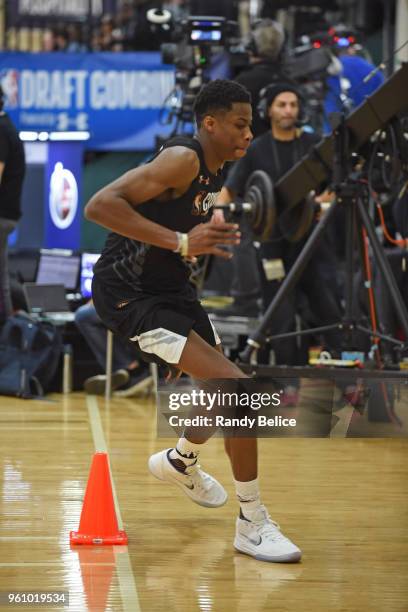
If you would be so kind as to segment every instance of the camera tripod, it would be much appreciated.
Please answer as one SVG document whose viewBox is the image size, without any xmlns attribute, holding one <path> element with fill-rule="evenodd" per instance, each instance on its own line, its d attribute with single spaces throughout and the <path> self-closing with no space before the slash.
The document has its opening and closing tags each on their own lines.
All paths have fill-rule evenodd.
<svg viewBox="0 0 408 612">
<path fill-rule="evenodd" d="M 255 351 L 261 348 L 268 341 L 340 330 L 345 334 L 345 343 L 352 343 L 353 336 L 357 331 L 373 339 L 373 347 L 382 339 L 402 350 L 408 349 L 408 343 L 368 328 L 354 318 L 354 306 L 353 283 L 355 268 L 355 237 L 357 231 L 360 238 L 360 251 L 363 252 L 363 227 L 368 235 L 375 259 L 405 335 L 408 339 L 408 313 L 392 271 L 376 233 L 375 226 L 366 209 L 363 199 L 363 185 L 359 180 L 350 177 L 350 165 L 349 136 L 343 115 L 334 133 L 334 159 L 332 181 L 337 198 L 313 230 L 301 252 L 266 311 L 259 325 L 253 334 L 248 338 L 246 347 L 240 354 L 240 359 L 243 364 L 249 364 Z M 268 338 L 268 333 L 274 314 L 290 292 L 294 289 L 297 282 L 308 263 L 321 237 L 340 206 L 344 207 L 346 219 L 346 261 L 345 308 L 342 320 L 334 324 L 277 335 Z"/>
</svg>

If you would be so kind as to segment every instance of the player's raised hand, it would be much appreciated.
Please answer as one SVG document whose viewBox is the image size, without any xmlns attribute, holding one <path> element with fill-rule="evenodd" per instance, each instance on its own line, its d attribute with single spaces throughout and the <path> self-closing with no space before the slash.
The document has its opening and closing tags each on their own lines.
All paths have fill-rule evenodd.
<svg viewBox="0 0 408 612">
<path fill-rule="evenodd" d="M 231 258 L 232 254 L 220 248 L 219 245 L 230 246 L 239 244 L 241 235 L 239 229 L 239 225 L 234 223 L 219 222 L 217 223 L 206 223 L 195 226 L 188 234 L 188 255 L 212 254 L 227 259 Z"/>
</svg>

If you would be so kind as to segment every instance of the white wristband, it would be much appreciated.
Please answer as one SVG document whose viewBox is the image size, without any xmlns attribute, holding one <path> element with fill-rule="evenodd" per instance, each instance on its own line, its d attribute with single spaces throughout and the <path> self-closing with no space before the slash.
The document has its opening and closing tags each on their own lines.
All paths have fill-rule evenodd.
<svg viewBox="0 0 408 612">
<path fill-rule="evenodd" d="M 173 252 L 180 253 L 182 257 L 186 257 L 188 254 L 188 235 L 189 234 L 185 233 L 176 232 L 177 239 L 178 243 L 177 244 L 177 248 Z"/>
<path fill-rule="evenodd" d="M 181 233 L 176 231 L 177 245 L 176 249 L 173 250 L 173 252 L 178 253 L 180 253 L 181 249 L 181 243 L 182 239 L 181 238 L 182 234 Z"/>
</svg>

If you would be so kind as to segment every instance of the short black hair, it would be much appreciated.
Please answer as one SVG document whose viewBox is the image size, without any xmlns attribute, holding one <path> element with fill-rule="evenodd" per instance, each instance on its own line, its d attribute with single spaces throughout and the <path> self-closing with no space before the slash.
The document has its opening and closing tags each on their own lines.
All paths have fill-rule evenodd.
<svg viewBox="0 0 408 612">
<path fill-rule="evenodd" d="M 230 80 L 216 79 L 203 86 L 200 90 L 196 98 L 193 107 L 193 111 L 199 128 L 205 116 L 218 111 L 231 111 L 233 103 L 246 103 L 251 104 L 251 94 L 245 87 L 238 83 Z"/>
<path fill-rule="evenodd" d="M 2 88 L 0 84 L 0 111 L 2 111 L 4 104 L 4 93 Z"/>
</svg>

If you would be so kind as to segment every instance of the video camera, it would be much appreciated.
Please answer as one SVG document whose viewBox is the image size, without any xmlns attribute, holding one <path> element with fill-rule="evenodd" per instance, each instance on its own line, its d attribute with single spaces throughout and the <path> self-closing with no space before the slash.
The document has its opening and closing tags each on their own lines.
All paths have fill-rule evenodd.
<svg viewBox="0 0 408 612">
<path fill-rule="evenodd" d="M 237 34 L 238 28 L 238 24 L 219 16 L 191 16 L 181 22 L 179 26 L 175 26 L 173 37 L 173 42 L 161 44 L 162 60 L 164 64 L 174 64 L 178 70 L 192 70 L 195 68 L 204 68 L 210 58 L 214 47 L 227 48 L 232 37 Z M 199 50 L 201 54 L 194 53 L 194 48 Z"/>
<path fill-rule="evenodd" d="M 230 49 L 238 35 L 238 24 L 219 16 L 190 16 L 179 24 L 174 24 L 173 42 L 161 44 L 162 63 L 174 65 L 176 69 L 175 78 L 175 87 L 164 102 L 163 108 L 160 116 L 160 122 L 164 125 L 171 124 L 175 119 L 175 125 L 172 135 L 179 133 L 186 124 L 193 124 L 193 113 L 192 108 L 195 97 L 202 85 L 209 79 L 205 72 L 210 65 L 214 53 Z"/>
</svg>

